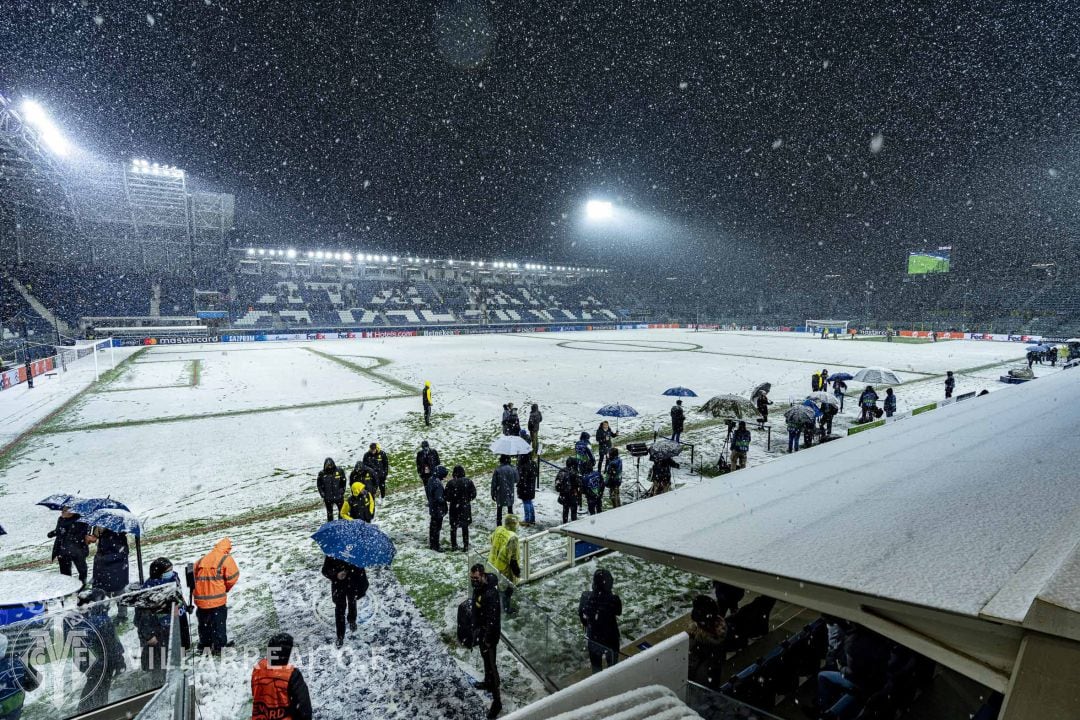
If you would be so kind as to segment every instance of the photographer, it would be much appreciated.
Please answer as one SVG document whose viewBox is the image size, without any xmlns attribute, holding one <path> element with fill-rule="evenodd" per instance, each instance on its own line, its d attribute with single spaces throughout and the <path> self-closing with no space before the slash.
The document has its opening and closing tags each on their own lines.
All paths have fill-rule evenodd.
<svg viewBox="0 0 1080 720">
<path fill-rule="evenodd" d="M 752 437 L 750 431 L 747 429 L 745 421 L 739 421 L 737 427 L 732 434 L 730 442 L 732 462 L 732 470 L 736 470 L 745 468 L 747 463 L 747 456 Z"/>
</svg>

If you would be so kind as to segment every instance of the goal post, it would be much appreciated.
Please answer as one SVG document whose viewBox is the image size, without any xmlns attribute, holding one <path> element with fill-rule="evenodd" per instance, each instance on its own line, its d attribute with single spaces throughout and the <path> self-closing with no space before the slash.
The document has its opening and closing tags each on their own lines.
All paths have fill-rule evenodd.
<svg viewBox="0 0 1080 720">
<path fill-rule="evenodd" d="M 105 338 L 97 340 L 77 342 L 76 344 L 56 346 L 58 364 L 62 370 L 66 371 L 76 364 L 93 363 L 95 380 L 99 379 L 101 373 L 108 369 L 114 368 L 116 364 L 115 353 L 112 338 Z"/>
<path fill-rule="evenodd" d="M 843 335 L 847 335 L 848 328 L 850 320 L 837 320 L 833 319 L 819 320 L 807 319 L 805 323 L 806 331 L 818 335 L 832 336 Z"/>
</svg>

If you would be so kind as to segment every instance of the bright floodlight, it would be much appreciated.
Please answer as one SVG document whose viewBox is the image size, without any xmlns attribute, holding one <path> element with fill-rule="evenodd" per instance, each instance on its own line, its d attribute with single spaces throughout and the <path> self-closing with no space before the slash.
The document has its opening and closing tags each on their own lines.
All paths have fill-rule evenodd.
<svg viewBox="0 0 1080 720">
<path fill-rule="evenodd" d="M 589 200 L 586 205 L 586 215 L 589 220 L 594 221 L 604 221 L 612 218 L 614 213 L 613 204 L 607 201 L 595 200 Z"/>
<path fill-rule="evenodd" d="M 58 128 L 54 125 L 41 106 L 33 100 L 24 100 L 21 106 L 24 119 L 36 129 L 41 139 L 54 154 L 65 157 L 70 151 L 71 147 L 69 142 L 63 137 Z"/>
</svg>

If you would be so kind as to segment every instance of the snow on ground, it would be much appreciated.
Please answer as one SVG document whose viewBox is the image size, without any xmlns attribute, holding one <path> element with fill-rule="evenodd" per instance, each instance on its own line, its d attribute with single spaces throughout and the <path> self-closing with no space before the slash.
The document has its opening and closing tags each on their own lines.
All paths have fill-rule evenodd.
<svg viewBox="0 0 1080 720">
<path fill-rule="evenodd" d="M 95 374 L 94 358 L 92 354 L 66 365 L 68 370 L 57 369 L 34 379 L 34 388 L 29 388 L 25 383 L 0 391 L 0 448 L 5 446 L 93 383 Z M 136 348 L 117 348 L 99 353 L 99 372 L 110 371 L 114 357 L 118 364 L 135 352 Z"/>
<path fill-rule="evenodd" d="M 752 466 L 779 454 L 784 438 L 781 415 L 785 400 L 801 400 L 810 389 L 809 375 L 822 367 L 853 372 L 863 366 L 885 365 L 901 373 L 900 412 L 941 397 L 944 370 L 958 371 L 958 391 L 999 388 L 1000 363 L 1022 357 L 1023 346 L 1004 343 L 953 341 L 924 345 L 815 339 L 787 334 L 665 331 L 396 338 L 217 347 L 155 347 L 138 354 L 117 376 L 86 394 L 0 460 L 4 564 L 46 558 L 53 514 L 32 504 L 52 491 L 114 496 L 126 502 L 148 527 L 145 558 L 167 555 L 177 562 L 194 560 L 224 534 L 232 536 L 243 576 L 230 602 L 230 625 L 239 645 L 257 649 L 277 626 L 296 631 L 299 641 L 320 646 L 333 632 L 325 614 L 329 586 L 317 573 L 320 556 L 308 537 L 323 518 L 313 479 L 326 455 L 349 467 L 375 439 L 391 454 L 391 495 L 380 503 L 376 520 L 399 545 L 393 573 L 412 600 L 408 600 L 388 575 L 372 586 L 376 618 L 357 640 L 366 652 L 403 643 L 393 632 L 396 622 L 424 633 L 414 619 L 417 606 L 465 673 L 480 675 L 478 654 L 452 646 L 454 607 L 466 594 L 468 558 L 463 553 L 436 555 L 426 549 L 427 516 L 411 460 L 421 440 L 428 439 L 441 451 L 444 465 L 465 464 L 482 497 L 474 509 L 473 549 L 485 550 L 495 514 L 488 496 L 492 459 L 485 446 L 497 433 L 502 403 L 512 400 L 526 418 L 529 402 L 539 402 L 545 415 L 540 437 L 548 460 L 561 461 L 581 430 L 596 432 L 598 407 L 611 401 L 632 404 L 642 415 L 622 421 L 617 445 L 668 429 L 669 385 L 688 385 L 701 397 L 685 403 L 691 407 L 717 393 L 746 393 L 759 382 L 772 381 L 776 430 L 772 452 L 765 452 L 763 433 L 756 433 L 750 456 Z M 618 555 L 604 557 L 628 603 L 622 629 L 628 641 L 685 613 L 693 594 L 704 588 L 700 579 Z M 543 618 L 510 621 L 510 632 L 529 633 L 543 621 L 565 642 L 570 663 L 585 663 L 573 608 L 594 567 L 591 563 L 520 590 L 524 607 Z M 204 717 L 243 717 L 248 668 L 201 674 Z M 505 649 L 501 656 L 507 708 L 526 704 L 544 691 Z M 723 439 L 722 424 L 691 411 L 684 440 L 698 444 L 698 462 L 714 463 Z M 449 705 L 475 710 L 478 693 L 459 698 L 460 678 L 446 671 L 444 648 L 426 634 L 423 642 Z M 536 504 L 539 531 L 561 522 L 553 491 L 554 471 L 545 465 Z M 424 380 L 432 381 L 436 411 L 432 428 L 423 427 L 418 391 Z M 18 390 L 0 393 L 0 416 L 20 414 Z M 684 464 L 675 484 L 710 482 Z M 836 428 L 841 429 L 855 416 L 851 398 Z M 628 480 L 635 465 L 627 459 Z"/>
</svg>

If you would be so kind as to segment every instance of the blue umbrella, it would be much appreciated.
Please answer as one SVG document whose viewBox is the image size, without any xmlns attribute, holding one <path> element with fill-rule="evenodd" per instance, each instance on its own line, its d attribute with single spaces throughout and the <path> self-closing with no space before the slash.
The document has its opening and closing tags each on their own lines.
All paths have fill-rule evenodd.
<svg viewBox="0 0 1080 720">
<path fill-rule="evenodd" d="M 697 394 L 689 388 L 679 386 L 665 390 L 662 394 L 666 396 L 689 397 L 697 397 Z"/>
<path fill-rule="evenodd" d="M 392 540 L 377 527 L 361 520 L 336 520 L 324 524 L 312 537 L 325 555 L 341 560 L 356 567 L 362 568 L 380 565 L 390 566 L 397 552 Z"/>
<path fill-rule="evenodd" d="M 103 508 L 85 515 L 81 518 L 83 522 L 92 527 L 101 527 L 119 533 L 127 533 L 141 538 L 142 528 L 138 518 L 129 511 L 116 508 Z"/>
<path fill-rule="evenodd" d="M 62 493 L 60 494 L 53 494 L 38 502 L 37 505 L 43 506 L 51 510 L 60 510 L 64 507 L 69 507 L 76 502 L 84 500 L 77 496 Z"/>
<path fill-rule="evenodd" d="M 70 505 L 68 507 L 71 512 L 81 515 L 88 515 L 100 509 L 117 509 L 129 511 L 127 506 L 110 498 L 92 498 L 88 499 L 78 499 Z"/>
<path fill-rule="evenodd" d="M 142 529 L 140 521 L 129 510 L 117 508 L 101 508 L 83 516 L 81 520 L 91 527 L 101 527 L 119 533 L 128 533 L 135 537 L 138 568 L 140 583 L 144 581 L 141 545 L 141 539 Z"/>
<path fill-rule="evenodd" d="M 851 380 L 855 377 L 853 375 L 845 372 L 841 372 L 833 374 L 828 376 L 828 381 L 839 380 L 846 381 Z"/>
<path fill-rule="evenodd" d="M 7 534 L 7 533 L 1 525 L 0 527 L 0 535 L 4 535 Z"/>
<path fill-rule="evenodd" d="M 638 412 L 633 408 L 627 405 L 619 404 L 613 404 L 604 406 L 598 410 L 596 414 L 603 416 L 620 418 L 637 416 Z"/>
<path fill-rule="evenodd" d="M 615 417 L 617 421 L 617 432 L 618 430 L 618 420 L 622 417 L 633 417 L 638 415 L 638 412 L 633 408 L 627 405 L 620 404 L 604 405 L 596 414 L 609 417 Z"/>
<path fill-rule="evenodd" d="M 1044 353 L 1051 348 L 1047 346 L 1042 344 L 1039 344 L 1028 347 L 1026 351 L 1031 352 Z"/>
</svg>

